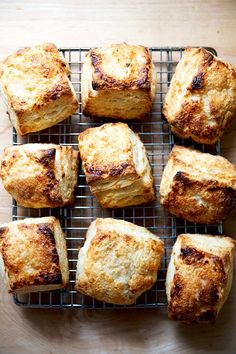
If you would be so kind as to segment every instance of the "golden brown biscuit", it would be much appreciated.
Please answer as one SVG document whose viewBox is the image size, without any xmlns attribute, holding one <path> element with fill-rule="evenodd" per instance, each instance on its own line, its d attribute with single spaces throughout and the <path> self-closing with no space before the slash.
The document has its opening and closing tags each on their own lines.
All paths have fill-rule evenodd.
<svg viewBox="0 0 236 354">
<path fill-rule="evenodd" d="M 144 118 L 146 113 L 150 112 L 155 93 L 156 79 L 156 75 L 148 48 L 138 45 L 129 45 L 125 43 L 113 44 L 105 48 L 95 48 L 90 50 L 85 59 L 82 71 L 82 95 L 83 113 L 86 115 L 109 117 L 122 120 L 127 119 Z"/>
<path fill-rule="evenodd" d="M 92 223 L 88 229 L 84 246 L 80 249 L 78 259 L 75 288 L 79 291 L 87 295 L 94 297 L 98 300 L 116 304 L 132 304 L 142 293 L 151 288 L 156 281 L 157 277 L 157 272 L 163 252 L 163 243 L 158 237 L 151 233 L 145 228 L 133 224 L 125 221 L 108 218 L 104 219 L 97 219 Z"/>
<path fill-rule="evenodd" d="M 155 193 L 153 185 L 153 179 L 149 162 L 146 153 L 145 148 L 138 135 L 129 128 L 127 124 L 121 123 L 108 123 L 95 128 L 90 128 L 79 134 L 79 147 L 82 164 L 86 179 L 92 193 L 94 194 L 101 205 L 106 208 L 114 208 L 140 204 L 155 200 Z"/>
<path fill-rule="evenodd" d="M 178 236 L 177 240 L 173 248 L 171 259 L 168 268 L 166 282 L 166 290 L 168 302 L 168 311 L 169 317 L 186 323 L 197 322 L 209 322 L 214 323 L 218 314 L 227 298 L 231 288 L 233 273 L 233 257 L 235 241 L 229 237 L 195 234 L 183 234 Z"/>
<path fill-rule="evenodd" d="M 65 238 L 59 222 L 55 217 L 45 217 L 41 218 L 28 218 L 23 220 L 11 222 L 0 226 L 0 271 L 4 277 L 10 293 L 14 292 L 22 294 L 27 292 L 46 291 L 62 288 L 68 283 L 69 277 L 68 262 Z"/>
<path fill-rule="evenodd" d="M 75 112 L 78 107 L 78 102 L 74 88 L 68 78 L 69 72 L 69 67 L 65 60 L 61 57 L 55 45 L 50 43 L 45 44 L 23 49 L 9 56 L 0 63 L 0 89 L 3 98 L 6 103 L 12 124 L 20 135 L 24 135 L 31 132 L 39 131 L 52 126 L 60 122 Z"/>
<path fill-rule="evenodd" d="M 227 127 L 229 126 L 236 111 L 236 68 L 229 64 L 219 59 L 203 48 L 189 48 L 185 50 L 182 58 L 178 64 L 165 99 L 163 108 L 163 112 L 170 125 L 173 132 L 183 138 L 191 138 L 199 143 L 212 144 L 216 142 L 222 135 Z"/>
<path fill-rule="evenodd" d="M 26 145 L 13 146 L 5 149 L 3 155 L 0 172 L 4 187 L 13 197 L 19 205 L 32 208 L 59 207 L 68 204 L 72 204 L 74 200 L 74 192 L 77 181 L 78 159 L 78 151 L 73 150 L 72 146 L 63 146 L 52 144 L 24 144 Z"/>
<path fill-rule="evenodd" d="M 161 204 L 173 214 L 189 221 L 200 223 L 213 223 L 225 219 L 236 206 L 236 167 L 224 158 L 220 156 L 216 156 L 181 146 L 174 146 L 171 152 L 166 166 L 164 170 L 160 186 Z"/>
</svg>

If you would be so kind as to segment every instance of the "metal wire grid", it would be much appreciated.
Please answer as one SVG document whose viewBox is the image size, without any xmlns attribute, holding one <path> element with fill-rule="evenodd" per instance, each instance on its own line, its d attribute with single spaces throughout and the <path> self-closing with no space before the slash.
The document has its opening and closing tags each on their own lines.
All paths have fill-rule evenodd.
<svg viewBox="0 0 236 354">
<path fill-rule="evenodd" d="M 59 218 L 66 236 L 70 273 L 70 280 L 68 288 L 49 292 L 33 293 L 22 295 L 14 295 L 14 300 L 17 305 L 25 307 L 88 308 L 118 308 L 131 307 L 140 308 L 157 307 L 166 305 L 165 288 L 165 278 L 172 247 L 178 234 L 183 232 L 198 233 L 222 233 L 222 225 L 199 225 L 182 220 L 170 215 L 160 204 L 158 193 L 157 201 L 146 205 L 110 210 L 102 209 L 91 194 L 87 185 L 80 164 L 78 183 L 74 206 L 54 209 L 27 209 L 19 206 L 13 200 L 13 220 L 18 220 L 27 217 L 38 217 L 52 215 Z M 134 305 L 122 306 L 108 304 L 83 295 L 74 290 L 75 275 L 79 248 L 83 245 L 85 233 L 89 225 L 97 217 L 110 217 L 127 220 L 141 226 L 147 227 L 150 231 L 162 238 L 165 244 L 165 250 L 158 275 L 158 279 L 153 288 L 139 297 Z M 151 47 L 150 51 L 155 65 L 158 82 L 153 110 L 144 121 L 134 121 L 129 124 L 132 129 L 139 133 L 145 145 L 153 171 L 156 190 L 159 190 L 161 176 L 169 154 L 174 143 L 191 146 L 201 150 L 213 153 L 220 153 L 220 145 L 208 146 L 193 143 L 191 139 L 187 140 L 180 139 L 172 134 L 168 124 L 162 117 L 161 110 L 164 97 L 176 66 L 183 53 L 184 48 L 163 48 Z M 30 134 L 25 138 L 18 137 L 14 129 L 13 134 L 13 145 L 25 143 L 48 142 L 65 145 L 72 145 L 76 150 L 78 133 L 91 126 L 96 126 L 109 121 L 105 119 L 96 119 L 83 116 L 81 100 L 81 70 L 85 55 L 89 48 L 64 48 L 59 50 L 70 64 L 71 72 L 70 78 L 79 98 L 79 109 L 73 116 L 53 127 L 40 132 Z M 207 48 L 215 54 L 215 49 Z"/>
</svg>

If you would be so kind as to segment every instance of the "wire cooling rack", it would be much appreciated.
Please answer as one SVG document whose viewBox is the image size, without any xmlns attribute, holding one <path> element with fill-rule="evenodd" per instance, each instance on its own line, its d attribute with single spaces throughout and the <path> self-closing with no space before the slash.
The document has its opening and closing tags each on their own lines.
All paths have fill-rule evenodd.
<svg viewBox="0 0 236 354">
<path fill-rule="evenodd" d="M 38 217 L 52 215 L 58 217 L 65 232 L 69 259 L 70 279 L 68 288 L 49 292 L 33 293 L 22 295 L 14 295 L 14 300 L 17 305 L 25 307 L 75 308 L 116 308 L 131 307 L 140 308 L 157 307 L 166 305 L 165 288 L 165 277 L 172 247 L 178 234 L 185 232 L 196 233 L 222 234 L 222 225 L 199 225 L 178 219 L 171 215 L 160 205 L 158 193 L 156 202 L 139 206 L 110 210 L 102 209 L 91 194 L 80 165 L 79 170 L 79 177 L 74 206 L 54 209 L 26 209 L 19 206 L 13 200 L 13 220 L 18 220 L 27 217 Z M 122 306 L 108 304 L 83 295 L 74 290 L 75 277 L 78 254 L 78 250 L 83 244 L 87 228 L 96 217 L 110 217 L 127 220 L 141 226 L 147 227 L 150 231 L 164 239 L 165 250 L 158 275 L 158 279 L 153 288 L 139 297 L 134 305 Z M 216 154 L 220 153 L 220 145 L 206 146 L 195 143 L 190 140 L 182 140 L 173 135 L 167 123 L 161 115 L 162 104 L 176 66 L 183 53 L 184 48 L 163 48 L 151 47 L 150 50 L 155 67 L 158 82 L 153 110 L 144 121 L 132 121 L 129 125 L 134 131 L 139 133 L 145 145 L 153 171 L 156 190 L 158 191 L 163 170 L 172 147 L 174 143 L 195 147 L 200 150 Z M 86 53 L 90 48 L 61 48 L 61 53 L 69 62 L 71 70 L 70 78 L 74 86 L 80 102 L 78 111 L 68 119 L 53 127 L 37 133 L 33 133 L 23 138 L 17 136 L 16 131 L 13 131 L 13 144 L 48 142 L 65 145 L 72 145 L 76 150 L 78 133 L 89 127 L 99 125 L 108 121 L 83 116 L 81 102 L 81 70 Z M 216 55 L 215 49 L 207 48 L 211 52 Z"/>
</svg>

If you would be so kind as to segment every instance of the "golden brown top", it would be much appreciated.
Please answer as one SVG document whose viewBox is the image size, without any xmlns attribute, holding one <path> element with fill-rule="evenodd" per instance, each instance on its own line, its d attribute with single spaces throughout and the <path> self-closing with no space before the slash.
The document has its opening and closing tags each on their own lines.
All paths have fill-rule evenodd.
<svg viewBox="0 0 236 354">
<path fill-rule="evenodd" d="M 140 45 L 130 45 L 126 43 L 119 44 L 113 44 L 105 48 L 99 48 L 91 49 L 88 54 L 93 68 L 93 73 L 92 86 L 94 90 L 109 89 L 117 90 L 128 89 L 137 89 L 150 90 L 151 86 L 152 66 L 150 54 L 148 48 Z"/>
<path fill-rule="evenodd" d="M 55 100 L 65 94 L 72 95 L 69 81 L 67 77 L 69 73 L 69 67 L 65 60 L 60 55 L 55 45 L 51 43 L 45 43 L 45 44 L 23 49 L 9 56 L 0 63 L 0 82 L 2 86 L 2 89 L 7 98 L 9 106 L 18 114 L 25 111 L 38 109 L 47 102 Z"/>
<path fill-rule="evenodd" d="M 127 124 L 121 123 L 109 123 L 98 127 L 88 129 L 79 135 L 79 148 L 84 172 L 92 193 L 94 193 L 101 205 L 106 208 L 122 207 L 130 205 L 135 205 L 154 200 L 155 198 L 155 192 L 153 186 L 153 179 L 150 166 L 144 146 L 138 135 L 129 128 Z"/>
<path fill-rule="evenodd" d="M 169 156 L 169 160 L 175 170 L 188 173 L 195 177 L 199 179 L 205 179 L 209 180 L 216 179 L 220 182 L 226 184 L 236 190 L 236 167 L 226 159 L 221 156 L 201 152 L 192 148 L 181 146 L 175 145 L 172 150 Z"/>
<path fill-rule="evenodd" d="M 163 242 L 156 236 L 152 234 L 146 229 L 124 221 L 108 218 L 106 219 L 96 219 L 90 226 L 88 230 L 84 246 L 80 249 L 79 254 L 76 285 L 76 289 L 99 300 L 103 300 L 109 302 L 119 304 L 130 304 L 134 302 L 136 298 L 153 285 L 156 280 L 157 272 L 163 252 Z"/>
<path fill-rule="evenodd" d="M 211 144 L 218 140 L 230 123 L 236 111 L 236 68 L 216 57 L 204 48 L 189 48 L 184 51 L 183 56 L 179 63 L 173 76 L 169 90 L 166 96 L 163 108 L 163 112 L 175 133 L 184 138 L 192 137 L 197 142 Z"/>
<path fill-rule="evenodd" d="M 172 213 L 180 217 L 190 221 L 202 223 L 213 223 L 226 218 L 236 206 L 236 167 L 224 158 L 220 156 L 216 156 L 181 146 L 174 146 L 169 156 L 168 162 L 164 170 L 160 187 L 161 203 Z"/>
<path fill-rule="evenodd" d="M 0 171 L 2 180 L 5 188 L 17 201 L 21 206 L 37 208 L 44 207 L 57 207 L 68 203 L 72 203 L 74 198 L 73 195 L 77 179 L 78 151 L 73 150 L 72 146 L 63 146 L 52 144 L 25 144 L 27 145 L 13 146 L 5 149 L 1 163 L 1 167 Z"/>
<path fill-rule="evenodd" d="M 121 123 L 108 123 L 95 128 L 90 128 L 79 134 L 79 148 L 84 170 L 86 175 L 86 179 L 88 184 L 98 180 L 104 180 L 108 178 L 113 179 L 117 177 L 123 177 L 138 178 L 133 155 L 133 147 L 130 135 L 132 133 L 127 124 Z"/>
<path fill-rule="evenodd" d="M 12 222 L 1 226 L 0 231 L 0 249 L 5 267 L 5 271 L 9 281 L 9 292 L 13 292 L 18 289 L 27 286 L 39 285 L 58 284 L 62 284 L 62 276 L 59 264 L 59 258 L 55 242 L 54 229 L 56 223 L 60 223 L 53 217 L 45 217 L 47 218 L 27 219 L 16 222 Z"/>
<path fill-rule="evenodd" d="M 180 321 L 189 323 L 194 322 L 214 322 L 220 309 L 227 298 L 231 286 L 233 263 L 233 254 L 235 241 L 228 237 L 193 234 L 181 234 L 178 238 L 174 248 L 167 275 L 167 286 L 168 308 L 169 316 Z"/>
</svg>

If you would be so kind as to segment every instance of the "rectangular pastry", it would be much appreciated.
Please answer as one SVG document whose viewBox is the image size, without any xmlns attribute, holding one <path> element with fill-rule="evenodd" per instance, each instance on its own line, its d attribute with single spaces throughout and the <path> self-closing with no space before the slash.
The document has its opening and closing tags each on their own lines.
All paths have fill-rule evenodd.
<svg viewBox="0 0 236 354">
<path fill-rule="evenodd" d="M 175 145 L 170 153 L 168 161 L 163 173 L 160 188 L 161 204 L 173 214 L 189 221 L 208 224 L 217 222 L 222 220 L 229 216 L 232 211 L 236 206 L 236 167 L 223 157 L 200 152 L 191 148 Z"/>
<path fill-rule="evenodd" d="M 168 268 L 166 282 L 166 290 L 168 302 L 168 311 L 169 317 L 186 323 L 197 322 L 209 322 L 214 323 L 218 314 L 227 298 L 231 288 L 233 273 L 233 258 L 235 241 L 229 237 L 194 234 L 183 234 L 178 236 L 177 240 L 174 246 Z"/>
<path fill-rule="evenodd" d="M 187 48 L 184 52 L 182 58 L 178 64 L 165 99 L 163 108 L 163 112 L 174 133 L 183 138 L 191 138 L 200 143 L 209 144 L 213 144 L 219 139 L 230 124 L 236 112 L 236 68 L 218 58 L 204 48 Z"/>
<path fill-rule="evenodd" d="M 86 115 L 115 118 L 121 120 L 139 118 L 144 118 L 146 113 L 150 111 L 155 94 L 156 80 L 156 75 L 149 50 L 145 47 L 140 45 L 130 45 L 125 42 L 120 44 L 113 44 L 104 48 L 94 48 L 90 50 L 85 59 L 82 70 L 82 95 L 83 113 Z"/>
<path fill-rule="evenodd" d="M 150 165 L 146 153 L 145 148 L 138 135 L 129 128 L 127 124 L 121 123 L 108 123 L 101 126 L 87 129 L 83 132 L 79 134 L 78 142 L 82 164 L 86 179 L 92 193 L 94 194 L 101 205 L 106 208 L 115 208 L 141 204 L 155 200 L 155 193 L 153 185 L 153 179 Z"/>
<path fill-rule="evenodd" d="M 152 287 L 156 281 L 157 277 L 157 273 L 164 250 L 163 243 L 160 238 L 151 233 L 147 229 L 122 220 L 117 220 L 110 218 L 94 220 L 88 229 L 84 246 L 80 249 L 78 259 L 76 277 L 75 289 L 87 295 L 94 297 L 98 300 L 116 304 L 132 304 L 144 292 Z"/>
<path fill-rule="evenodd" d="M 77 110 L 78 106 L 78 102 L 75 91 L 68 77 L 69 73 L 69 67 L 66 61 L 60 55 L 55 45 L 50 43 L 45 44 L 23 49 L 16 52 L 9 56 L 0 63 L 0 90 L 7 107 L 11 121 L 18 134 L 23 135 L 31 132 L 35 132 L 52 126 L 67 118 Z"/>
<path fill-rule="evenodd" d="M 65 238 L 59 222 L 55 217 L 44 217 L 40 218 L 28 218 L 23 220 L 11 222 L 0 226 L 0 270 L 5 279 L 9 293 L 17 293 L 21 294 L 31 292 L 46 291 L 63 288 L 67 285 L 69 278 L 68 262 Z"/>
<path fill-rule="evenodd" d="M 73 150 L 72 146 L 64 146 L 52 144 L 39 144 L 35 143 L 9 147 L 4 149 L 3 155 L 0 168 L 0 174 L 5 188 L 17 202 L 21 206 L 32 208 L 61 207 L 65 205 L 72 204 L 74 200 L 74 191 L 77 183 L 78 173 L 78 151 Z"/>
</svg>

